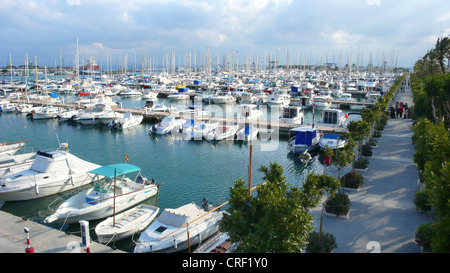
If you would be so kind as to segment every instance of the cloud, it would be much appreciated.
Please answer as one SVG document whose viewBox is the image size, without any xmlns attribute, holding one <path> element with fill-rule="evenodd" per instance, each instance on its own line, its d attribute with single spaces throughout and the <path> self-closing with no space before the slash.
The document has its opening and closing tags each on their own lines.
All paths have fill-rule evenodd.
<svg viewBox="0 0 450 273">
<path fill-rule="evenodd" d="M 71 6 L 76 5 L 81 5 L 81 0 L 67 0 L 67 2 L 66 0 L 67 4 Z"/>
</svg>

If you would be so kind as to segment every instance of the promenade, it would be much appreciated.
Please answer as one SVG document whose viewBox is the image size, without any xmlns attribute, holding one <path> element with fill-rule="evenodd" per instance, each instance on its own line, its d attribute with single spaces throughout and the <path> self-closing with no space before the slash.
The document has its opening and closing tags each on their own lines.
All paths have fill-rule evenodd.
<svg viewBox="0 0 450 273">
<path fill-rule="evenodd" d="M 412 131 L 412 119 L 394 119 L 390 118 L 378 142 L 377 147 L 373 149 L 373 155 L 369 160 L 369 166 L 367 170 L 362 172 L 365 182 L 363 187 L 358 191 L 346 190 L 352 203 L 348 219 L 331 216 L 324 216 L 323 230 L 332 234 L 336 237 L 338 247 L 334 252 L 339 253 L 367 253 L 371 252 L 392 253 L 415 253 L 420 252 L 420 248 L 415 242 L 415 233 L 420 224 L 433 221 L 431 217 L 417 211 L 413 202 L 417 188 L 418 173 L 413 158 L 415 151 L 414 146 L 411 141 Z M 399 101 L 407 102 L 409 106 L 413 105 L 412 94 L 410 88 L 406 88 L 405 92 L 398 91 L 393 102 Z M 315 227 L 319 226 L 321 207 L 314 210 L 315 220 Z M 337 171 L 334 166 L 328 168 L 327 173 L 337 177 Z M 351 170 L 348 168 L 343 171 L 342 175 Z"/>
</svg>

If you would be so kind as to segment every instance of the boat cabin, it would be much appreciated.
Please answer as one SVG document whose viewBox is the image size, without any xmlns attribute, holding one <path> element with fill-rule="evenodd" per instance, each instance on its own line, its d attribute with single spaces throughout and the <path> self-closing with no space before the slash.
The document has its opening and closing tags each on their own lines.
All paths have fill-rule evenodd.
<svg viewBox="0 0 450 273">
<path fill-rule="evenodd" d="M 320 121 L 321 124 L 331 126 L 343 126 L 346 118 L 345 117 L 341 109 L 326 109 L 322 111 Z"/>
</svg>

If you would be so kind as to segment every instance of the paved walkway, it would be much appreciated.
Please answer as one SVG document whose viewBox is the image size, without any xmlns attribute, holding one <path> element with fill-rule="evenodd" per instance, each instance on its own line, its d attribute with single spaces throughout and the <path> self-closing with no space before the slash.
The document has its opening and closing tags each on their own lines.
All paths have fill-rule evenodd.
<svg viewBox="0 0 450 273">
<path fill-rule="evenodd" d="M 376 148 L 373 149 L 373 157 L 369 159 L 369 166 L 367 172 L 362 172 L 365 182 L 363 188 L 358 191 L 346 191 L 352 202 L 349 219 L 337 218 L 333 216 L 324 216 L 323 229 L 336 237 L 338 248 L 334 251 L 338 253 L 365 253 L 376 251 L 383 253 L 410 253 L 421 252 L 415 241 L 415 232 L 420 224 L 432 221 L 431 217 L 417 211 L 413 202 L 417 188 L 418 172 L 413 161 L 414 147 L 411 142 L 412 130 L 412 119 L 389 119 Z M 394 101 L 403 101 L 413 106 L 411 90 L 407 88 L 405 92 L 398 92 Z M 313 212 L 316 217 L 315 224 L 318 228 L 320 219 L 320 208 L 316 208 Z M 337 177 L 337 172 L 334 167 L 329 167 L 328 173 Z M 341 173 L 345 174 L 350 169 L 346 169 Z"/>
<path fill-rule="evenodd" d="M 35 253 L 86 253 L 86 248 L 81 245 L 81 239 L 79 236 L 69 235 L 64 232 L 58 230 L 38 223 L 30 220 L 26 220 L 3 211 L 0 211 L 0 253 L 24 253 L 27 247 L 26 234 L 24 230 L 25 227 L 29 228 L 29 234 L 31 246 L 34 250 Z M 114 250 L 108 246 L 93 242 L 89 246 L 91 253 L 121 253 L 124 251 Z"/>
</svg>

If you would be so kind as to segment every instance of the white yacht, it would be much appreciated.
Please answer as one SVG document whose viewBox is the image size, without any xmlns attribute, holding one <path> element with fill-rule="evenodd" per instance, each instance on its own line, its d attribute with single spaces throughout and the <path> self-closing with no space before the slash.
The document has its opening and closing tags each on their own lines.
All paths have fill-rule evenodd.
<svg viewBox="0 0 450 273">
<path fill-rule="evenodd" d="M 129 209 L 157 194 L 158 188 L 154 181 L 150 181 L 140 175 L 140 167 L 127 163 L 118 163 L 94 169 L 89 172 L 97 180 L 92 188 L 78 193 L 74 195 L 62 203 L 53 214 L 47 217 L 43 222 L 48 223 L 59 221 L 64 221 L 67 223 L 74 223 L 84 219 L 88 221 L 105 218 Z M 137 172 L 137 177 L 133 180 L 125 176 Z"/>
<path fill-rule="evenodd" d="M 32 112 L 32 118 L 33 120 L 48 119 L 52 119 L 57 118 L 60 111 L 59 107 L 55 107 L 50 105 L 50 106 L 43 107 L 41 110 L 33 111 Z"/>
<path fill-rule="evenodd" d="M 129 112 L 127 112 L 123 114 L 122 118 L 115 119 L 108 125 L 110 129 L 117 129 L 122 130 L 136 126 L 142 123 L 143 119 L 143 115 L 134 115 Z"/>
<path fill-rule="evenodd" d="M 226 91 L 222 91 L 217 94 L 212 96 L 211 99 L 215 104 L 223 104 L 232 103 L 236 102 L 236 99 L 230 92 Z"/>
<path fill-rule="evenodd" d="M 283 113 L 279 120 L 280 122 L 296 124 L 303 124 L 304 122 L 304 115 L 302 107 L 298 106 L 288 106 L 283 109 Z"/>
<path fill-rule="evenodd" d="M 269 107 L 277 106 L 280 107 L 285 107 L 289 105 L 291 96 L 286 92 L 280 91 L 282 90 L 276 90 L 274 94 L 270 95 L 267 101 L 268 108 Z"/>
<path fill-rule="evenodd" d="M 172 132 L 173 131 L 180 131 L 183 125 L 187 121 L 184 119 L 177 119 L 173 116 L 168 116 L 163 119 L 163 121 L 157 124 L 156 124 L 150 128 L 150 132 L 151 134 L 164 135 Z"/>
<path fill-rule="evenodd" d="M 77 188 L 81 185 L 87 185 L 95 180 L 94 176 L 89 175 L 88 172 L 101 166 L 83 160 L 73 155 L 66 150 L 67 146 L 62 144 L 63 149 L 56 150 L 51 152 L 44 152 L 38 151 L 35 159 L 29 168 L 12 175 L 3 177 L 0 181 L 0 200 L 7 201 L 17 201 L 34 199 L 58 193 Z"/>
<path fill-rule="evenodd" d="M 321 117 L 318 123 L 318 125 L 322 125 L 336 127 L 344 127 L 345 123 L 346 117 L 340 109 L 324 109 L 321 114 Z"/>
<path fill-rule="evenodd" d="M 263 113 L 258 107 L 256 104 L 240 104 L 242 105 L 238 105 L 237 114 L 238 122 L 247 122 L 251 120 L 256 120 L 260 119 L 263 115 Z"/>
<path fill-rule="evenodd" d="M 100 116 L 114 110 L 111 106 L 111 104 L 106 104 L 100 103 L 95 106 L 92 110 L 84 112 L 83 114 L 79 115 L 75 120 L 83 125 L 87 125 L 98 124 L 102 123 L 101 119 L 99 119 Z"/>
<path fill-rule="evenodd" d="M 217 232 L 219 228 L 218 223 L 223 215 L 224 211 L 214 210 L 210 204 L 207 204 L 206 197 L 202 202 L 202 208 L 194 203 L 188 204 L 175 209 L 165 209 L 161 214 L 141 235 L 136 244 L 134 251 L 135 253 L 152 252 L 175 252 L 187 249 L 189 244 L 194 245 L 199 244 Z"/>
</svg>

